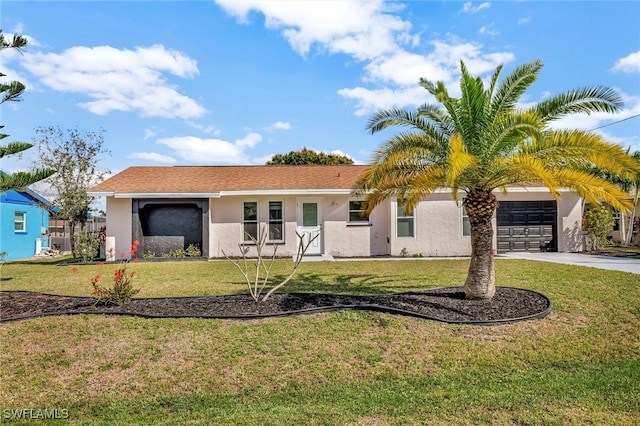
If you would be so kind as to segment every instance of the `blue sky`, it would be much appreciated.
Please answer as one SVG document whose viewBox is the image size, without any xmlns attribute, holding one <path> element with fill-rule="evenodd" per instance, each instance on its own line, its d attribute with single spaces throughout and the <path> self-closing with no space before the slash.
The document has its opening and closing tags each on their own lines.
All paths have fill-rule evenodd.
<svg viewBox="0 0 640 426">
<path fill-rule="evenodd" d="M 105 142 L 112 155 L 100 159 L 100 167 L 113 173 L 133 165 L 262 164 L 274 154 L 305 148 L 344 153 L 364 164 L 389 133 L 370 135 L 364 130 L 368 117 L 378 109 L 392 107 L 410 108 L 432 100 L 417 83 L 420 77 L 443 81 L 456 94 L 461 58 L 473 73 L 486 77 L 500 64 L 505 64 L 505 73 L 522 63 L 541 58 L 546 67 L 522 100 L 527 103 L 540 101 L 553 94 L 584 86 L 603 85 L 616 88 L 626 101 L 622 113 L 578 116 L 560 122 L 561 126 L 600 130 L 609 140 L 640 151 L 640 116 L 640 85 L 640 1 L 575 2 L 341 1 L 85 1 L 1 1 L 1 24 L 5 34 L 19 33 L 28 37 L 30 43 L 23 54 L 7 49 L 0 56 L 0 71 L 29 86 L 20 103 L 3 103 L 1 121 L 11 140 L 31 141 L 36 127 L 52 125 L 89 131 L 104 129 Z M 26 167 L 31 155 L 28 150 L 22 159 L 4 158 L 2 167 L 10 171 Z"/>
</svg>

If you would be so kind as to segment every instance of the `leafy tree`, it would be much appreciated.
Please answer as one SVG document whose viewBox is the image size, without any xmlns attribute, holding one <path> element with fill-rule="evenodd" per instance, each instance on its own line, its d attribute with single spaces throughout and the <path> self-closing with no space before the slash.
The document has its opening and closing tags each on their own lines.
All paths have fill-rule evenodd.
<svg viewBox="0 0 640 426">
<path fill-rule="evenodd" d="M 270 161 L 265 164 L 269 165 L 330 165 L 353 164 L 353 160 L 346 156 L 334 154 L 329 154 L 308 149 L 306 147 L 299 151 L 292 151 L 286 154 L 275 154 Z"/>
<path fill-rule="evenodd" d="M 10 174 L 0 173 L 0 193 L 10 190 L 24 190 L 27 186 L 44 179 L 48 177 L 56 171 L 52 169 L 38 168 L 28 172 L 23 171 Z M 13 81 L 5 83 L 0 83 L 0 104 L 9 101 L 17 102 L 21 100 L 22 94 L 26 88 L 24 84 L 18 81 Z M 21 52 L 23 48 L 27 45 L 27 39 L 19 35 L 13 35 L 11 40 L 5 39 L 2 28 L 0 31 L 0 51 L 10 48 L 14 48 Z M 21 142 L 11 142 L 4 146 L 0 146 L 0 159 L 6 156 L 19 153 L 33 147 L 32 144 Z M 0 133 L 0 140 L 5 139 L 9 135 Z M 0 71 L 0 78 L 7 76 Z M 1 124 L 0 129 L 5 128 Z"/>
<path fill-rule="evenodd" d="M 524 186 L 533 181 L 545 184 L 554 196 L 558 196 L 557 187 L 569 187 L 591 202 L 598 204 L 602 200 L 616 208 L 626 210 L 630 205 L 624 192 L 610 182 L 581 170 L 588 163 L 615 173 L 622 173 L 626 170 L 639 170 L 638 164 L 619 146 L 604 140 L 597 134 L 576 130 L 551 130 L 548 124 L 572 113 L 616 112 L 622 105 L 619 95 L 611 89 L 601 86 L 578 89 L 554 96 L 529 108 L 518 108 L 518 101 L 526 90 L 536 79 L 543 65 L 540 61 L 520 65 L 500 81 L 502 65 L 496 69 L 486 87 L 482 79 L 470 75 L 465 64 L 461 60 L 460 98 L 451 96 L 444 83 L 421 79 L 420 83 L 440 104 L 424 104 L 415 111 L 392 109 L 379 111 L 370 118 L 366 128 L 373 134 L 393 126 L 402 127 L 404 131 L 388 139 L 376 153 L 373 163 L 359 180 L 359 190 L 367 195 L 369 212 L 386 198 L 394 196 L 410 210 L 423 198 L 440 188 L 450 188 L 457 203 L 463 193 L 463 204 L 470 220 L 472 254 L 465 286 L 466 298 L 491 299 L 495 292 L 492 218 L 499 203 L 492 191 L 499 189 L 506 192 L 510 186 Z"/>
<path fill-rule="evenodd" d="M 589 250 L 600 250 L 607 242 L 607 234 L 613 230 L 614 224 L 614 220 L 610 212 L 602 206 L 586 211 L 584 218 L 584 230 L 589 234 Z"/>
<path fill-rule="evenodd" d="M 622 175 L 613 173 L 591 165 L 586 168 L 587 171 L 616 185 L 623 191 L 627 193 L 633 193 L 632 206 L 626 222 L 624 215 L 621 215 L 619 225 L 621 244 L 625 246 L 630 245 L 633 236 L 634 220 L 634 213 L 638 205 L 640 196 L 640 173 L 629 173 Z M 640 165 L 640 151 L 636 151 L 631 155 Z"/>
<path fill-rule="evenodd" d="M 110 153 L 104 146 L 103 129 L 96 132 L 81 131 L 76 128 L 64 132 L 58 127 L 54 126 L 38 127 L 36 131 L 38 141 L 39 161 L 44 166 L 56 167 L 58 172 L 47 180 L 53 192 L 53 203 L 60 210 L 56 213 L 62 218 L 69 221 L 70 233 L 72 235 L 76 224 L 80 224 L 83 230 L 94 199 L 87 194 L 87 189 L 101 180 L 106 172 L 100 171 L 97 166 L 100 155 Z"/>
</svg>

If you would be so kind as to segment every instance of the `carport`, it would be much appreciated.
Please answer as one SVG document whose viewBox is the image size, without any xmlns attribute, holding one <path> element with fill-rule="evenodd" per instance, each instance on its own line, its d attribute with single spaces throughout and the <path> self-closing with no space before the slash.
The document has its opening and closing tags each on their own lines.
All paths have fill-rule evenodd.
<svg viewBox="0 0 640 426">
<path fill-rule="evenodd" d="M 196 245 L 202 250 L 202 256 L 208 256 L 208 244 L 202 244 L 208 240 L 208 199 L 133 199 L 132 204 L 132 239 L 140 241 L 138 256 L 151 252 L 157 257 L 179 249 L 186 250 L 189 245 Z"/>
</svg>

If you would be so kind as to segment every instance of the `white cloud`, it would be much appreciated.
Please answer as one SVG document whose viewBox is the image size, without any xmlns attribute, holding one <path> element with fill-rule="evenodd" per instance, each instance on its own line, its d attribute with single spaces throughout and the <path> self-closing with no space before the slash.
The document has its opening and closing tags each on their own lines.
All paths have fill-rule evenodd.
<svg viewBox="0 0 640 426">
<path fill-rule="evenodd" d="M 478 31 L 479 34 L 484 34 L 493 36 L 498 34 L 499 36 L 500 32 L 494 28 L 494 23 L 490 23 L 492 24 L 482 26 Z"/>
<path fill-rule="evenodd" d="M 201 125 L 192 121 L 187 121 L 186 124 L 191 127 L 201 131 L 206 134 L 216 135 L 216 136 L 222 133 L 222 131 L 216 127 L 212 125 Z"/>
<path fill-rule="evenodd" d="M 470 13 L 472 14 L 484 9 L 487 9 L 491 7 L 491 3 L 489 2 L 484 2 L 479 5 L 474 7 L 474 4 L 471 2 L 465 2 L 463 6 L 462 12 L 465 13 Z"/>
<path fill-rule="evenodd" d="M 270 132 L 278 130 L 291 130 L 292 128 L 291 124 L 288 122 L 278 121 L 265 128 L 266 131 L 270 131 Z"/>
<path fill-rule="evenodd" d="M 618 60 L 613 68 L 614 71 L 620 71 L 626 73 L 640 73 L 640 51 L 632 53 L 627 56 L 623 58 Z"/>
<path fill-rule="evenodd" d="M 518 19 L 517 24 L 519 26 L 525 25 L 531 21 L 531 16 L 528 16 Z"/>
<path fill-rule="evenodd" d="M 460 60 L 464 61 L 471 74 L 479 75 L 494 71 L 497 66 L 514 60 L 514 54 L 507 52 L 484 54 L 479 43 L 466 42 L 453 38 L 447 41 L 437 40 L 431 42 L 433 49 L 428 55 L 420 55 L 402 50 L 390 55 L 382 57 L 370 62 L 365 68 L 366 74 L 364 82 L 381 84 L 384 86 L 373 89 L 362 87 L 340 89 L 337 94 L 357 102 L 356 115 L 365 115 L 379 109 L 420 105 L 430 99 L 430 95 L 418 85 L 419 79 L 424 78 L 431 81 L 443 81 L 453 96 L 458 96 L 459 88 L 457 83 L 460 67 Z"/>
<path fill-rule="evenodd" d="M 340 89 L 337 93 L 347 99 L 350 99 L 356 102 L 356 108 L 355 115 L 362 116 L 369 114 L 379 109 L 384 109 L 396 107 L 403 107 L 409 105 L 419 105 L 425 102 L 430 96 L 426 90 L 416 84 L 412 86 L 399 89 L 393 89 L 388 87 L 377 89 L 370 89 L 362 87 Z"/>
<path fill-rule="evenodd" d="M 163 163 L 176 163 L 176 160 L 172 157 L 160 154 L 153 152 L 140 152 L 138 153 L 134 153 L 128 156 L 128 158 L 136 159 L 140 159 L 154 162 Z"/>
<path fill-rule="evenodd" d="M 185 118 L 196 118 L 205 114 L 205 109 L 194 100 L 180 93 L 167 79 L 167 73 L 182 78 L 193 78 L 199 74 L 196 61 L 175 50 L 166 49 L 160 45 L 154 45 L 150 47 L 138 47 L 133 50 L 113 48 L 109 46 L 87 47 L 79 46 L 68 49 L 59 54 L 51 53 L 25 53 L 23 63 L 25 68 L 40 79 L 41 83 L 57 91 L 80 93 L 92 100 L 78 105 L 98 115 L 105 115 L 113 111 L 137 111 L 142 117 Z"/>
<path fill-rule="evenodd" d="M 154 128 L 148 128 L 144 130 L 144 135 L 143 140 L 146 140 L 155 137 L 158 133 L 156 129 Z"/>
<path fill-rule="evenodd" d="M 253 148 L 262 140 L 262 136 L 256 133 L 248 133 L 244 138 L 231 142 L 219 139 L 204 139 L 191 136 L 179 137 L 160 139 L 156 142 L 170 148 L 174 151 L 174 155 L 188 162 L 200 164 L 249 164 L 250 162 L 245 152 L 249 148 Z"/>
<path fill-rule="evenodd" d="M 295 51 L 304 56 L 314 49 L 321 53 L 341 53 L 349 55 L 357 61 L 365 61 L 363 82 L 375 86 L 370 88 L 364 87 L 343 88 L 337 91 L 340 95 L 357 103 L 356 115 L 362 115 L 376 109 L 392 105 L 402 107 L 416 102 L 423 103 L 425 96 L 424 90 L 417 85 L 421 77 L 434 81 L 441 80 L 450 84 L 459 73 L 459 60 L 463 59 L 472 73 L 481 74 L 494 69 L 497 65 L 512 61 L 515 56 L 509 52 L 484 53 L 481 45 L 456 39 L 450 36 L 448 41 L 435 40 L 431 42 L 433 49 L 430 53 L 417 53 L 409 50 L 420 46 L 420 35 L 411 33 L 411 23 L 399 16 L 398 11 L 405 7 L 400 4 L 381 0 L 363 0 L 341 1 L 309 0 L 302 2 L 278 0 L 248 0 L 240 2 L 231 0 L 215 0 L 223 9 L 242 23 L 247 24 L 257 16 L 264 16 L 264 24 L 266 28 L 280 32 Z M 484 2 L 474 7 L 471 3 L 464 6 L 464 11 L 470 13 L 489 8 L 492 3 Z M 496 33 L 490 25 L 485 30 L 487 34 Z"/>
<path fill-rule="evenodd" d="M 332 53 L 345 53 L 359 60 L 369 59 L 398 48 L 398 41 L 416 43 L 415 37 L 408 35 L 411 23 L 389 13 L 396 11 L 399 5 L 388 5 L 382 0 L 327 1 L 323 0 L 310 0 L 299 2 L 276 0 L 249 0 L 240 2 L 232 0 L 215 0 L 223 9 L 243 23 L 248 23 L 250 12 L 255 11 L 264 15 L 265 27 L 274 30 L 279 30 L 295 51 L 302 55 L 308 54 L 312 46 L 316 45 L 323 50 L 327 50 Z"/>
</svg>

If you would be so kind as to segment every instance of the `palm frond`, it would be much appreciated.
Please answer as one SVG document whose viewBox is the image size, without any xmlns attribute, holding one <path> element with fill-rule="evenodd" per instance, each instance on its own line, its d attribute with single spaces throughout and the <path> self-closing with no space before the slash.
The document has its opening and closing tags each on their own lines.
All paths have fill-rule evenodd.
<svg viewBox="0 0 640 426">
<path fill-rule="evenodd" d="M 554 96 L 537 104 L 534 109 L 540 116 L 544 122 L 553 121 L 570 114 L 581 113 L 590 114 L 594 112 L 602 112 L 611 113 L 618 112 L 623 105 L 622 97 L 613 89 L 603 86 L 597 86 L 578 89 Z"/>
<path fill-rule="evenodd" d="M 391 126 L 396 126 L 421 127 L 421 125 L 424 120 L 413 112 L 398 108 L 382 110 L 375 113 L 368 121 L 365 127 L 372 135 Z"/>
<path fill-rule="evenodd" d="M 557 170 L 557 180 L 560 185 L 574 190 L 581 196 L 593 204 L 599 204 L 603 202 L 621 211 L 628 211 L 633 207 L 628 198 L 628 193 L 624 192 L 616 185 L 606 180 L 584 171 L 569 169 Z"/>
<path fill-rule="evenodd" d="M 499 85 L 491 103 L 491 109 L 490 116 L 495 119 L 512 110 L 515 106 L 522 95 L 528 87 L 536 81 L 539 73 L 543 66 L 541 60 L 537 60 L 533 62 L 524 64 L 519 66 L 510 73 Z"/>
<path fill-rule="evenodd" d="M 458 187 L 458 179 L 467 169 L 472 167 L 477 164 L 477 158 L 467 152 L 461 138 L 457 134 L 451 138 L 449 148 L 450 148 L 447 160 L 447 173 L 446 184 L 450 187 Z"/>
<path fill-rule="evenodd" d="M 593 133 L 576 130 L 561 130 L 544 133 L 541 138 L 535 140 L 525 148 L 525 153 L 540 159 L 546 163 L 555 167 L 584 168 L 593 165 L 603 170 L 622 175 L 640 172 L 640 163 L 627 153 L 621 146 L 607 141 L 600 135 Z"/>
<path fill-rule="evenodd" d="M 522 145 L 526 143 L 529 138 L 538 137 L 542 124 L 537 114 L 529 111 L 521 112 L 512 112 L 503 114 L 498 120 L 494 121 L 493 126 L 485 133 L 484 137 L 488 138 L 491 142 L 482 158 L 488 158 L 497 157 L 511 154 Z"/>
<path fill-rule="evenodd" d="M 539 181 L 545 184 L 554 197 L 560 196 L 557 190 L 559 186 L 556 176 L 556 172 L 548 167 L 544 162 L 534 157 L 526 155 L 514 155 L 503 160 L 502 176 L 494 176 L 494 184 L 499 187 L 510 185 L 520 185 L 528 183 L 532 181 Z"/>
</svg>

